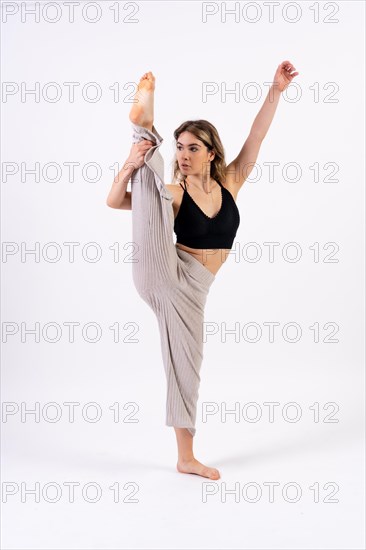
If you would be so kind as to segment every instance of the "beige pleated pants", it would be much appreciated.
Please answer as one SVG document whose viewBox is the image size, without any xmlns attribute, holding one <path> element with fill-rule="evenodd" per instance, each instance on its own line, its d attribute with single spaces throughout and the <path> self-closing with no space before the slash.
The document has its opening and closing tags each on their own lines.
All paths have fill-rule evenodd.
<svg viewBox="0 0 366 550">
<path fill-rule="evenodd" d="M 131 180 L 132 204 L 132 228 L 133 242 L 139 246 L 132 267 L 133 281 L 139 295 L 151 307 L 157 318 L 160 334 L 162 356 L 167 382 L 166 411 L 166 425 L 187 429 L 194 437 L 196 430 L 195 426 L 197 403 L 199 395 L 200 369 L 203 358 L 203 331 L 204 309 L 209 289 L 215 279 L 214 275 L 189 253 L 176 247 L 173 238 L 174 215 L 172 203 L 174 199 L 164 184 L 164 162 L 159 150 L 163 140 L 153 125 L 152 131 L 132 123 L 134 144 L 146 138 L 155 144 L 145 155 L 145 164 L 133 172 Z"/>
</svg>

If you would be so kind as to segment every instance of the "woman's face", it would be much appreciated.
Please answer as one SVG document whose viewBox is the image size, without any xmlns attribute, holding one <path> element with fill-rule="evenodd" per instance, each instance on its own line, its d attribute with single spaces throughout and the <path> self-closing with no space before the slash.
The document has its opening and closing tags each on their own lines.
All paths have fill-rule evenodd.
<svg viewBox="0 0 366 550">
<path fill-rule="evenodd" d="M 214 153 L 208 150 L 205 144 L 193 134 L 187 131 L 183 131 L 178 137 L 176 145 L 176 155 L 181 173 L 186 176 L 191 175 L 201 175 L 206 173 L 208 164 L 214 157 Z"/>
</svg>

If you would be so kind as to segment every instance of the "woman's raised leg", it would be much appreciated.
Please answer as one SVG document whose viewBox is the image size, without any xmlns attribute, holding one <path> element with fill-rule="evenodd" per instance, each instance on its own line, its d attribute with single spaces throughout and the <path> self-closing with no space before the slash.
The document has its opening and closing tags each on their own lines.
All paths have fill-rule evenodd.
<svg viewBox="0 0 366 550">
<path fill-rule="evenodd" d="M 132 223 L 133 241 L 137 248 L 132 268 L 133 279 L 137 290 L 144 299 L 150 302 L 154 292 L 163 289 L 168 290 L 176 285 L 179 274 L 178 264 L 179 260 L 173 238 L 174 216 L 172 203 L 174 198 L 168 191 L 164 183 L 164 162 L 159 150 L 163 140 L 153 124 L 153 110 L 155 79 L 150 71 L 141 78 L 135 98 L 137 102 L 133 104 L 129 117 L 132 125 L 134 144 L 144 139 L 151 140 L 154 144 L 145 155 L 145 163 L 133 173 L 131 180 Z"/>
<path fill-rule="evenodd" d="M 205 272 L 206 279 L 208 272 L 194 260 L 196 273 L 192 278 L 186 272 L 173 241 L 174 214 L 172 204 L 173 200 L 164 183 L 164 164 L 159 149 L 163 140 L 153 124 L 153 83 L 148 72 L 140 81 L 138 96 L 139 102 L 132 107 L 130 115 L 135 143 L 144 139 L 151 140 L 155 145 L 145 154 L 145 164 L 133 173 L 131 184 L 132 225 L 133 240 L 138 248 L 132 266 L 133 280 L 138 293 L 150 306 L 156 314 L 159 325 L 164 365 L 167 379 L 167 423 L 174 426 L 178 447 L 178 459 L 177 468 L 179 472 L 196 474 L 216 480 L 221 476 L 216 469 L 205 466 L 194 458 L 192 449 L 199 381 L 199 374 L 202 358 L 201 324 L 203 317 L 203 303 L 201 283 L 194 278 Z M 189 429 L 175 426 L 189 425 Z"/>
</svg>

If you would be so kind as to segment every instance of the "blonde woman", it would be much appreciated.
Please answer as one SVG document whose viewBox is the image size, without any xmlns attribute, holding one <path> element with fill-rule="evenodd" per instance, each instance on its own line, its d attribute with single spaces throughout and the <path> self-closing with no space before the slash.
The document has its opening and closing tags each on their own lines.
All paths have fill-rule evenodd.
<svg viewBox="0 0 366 550">
<path fill-rule="evenodd" d="M 210 288 L 232 245 L 240 223 L 240 215 L 236 203 L 238 192 L 254 166 L 263 140 L 273 119 L 281 93 L 298 73 L 289 61 L 285 61 L 277 67 L 272 86 L 263 105 L 253 123 L 249 134 L 237 157 L 227 166 L 225 162 L 224 150 L 216 128 L 206 120 L 186 121 L 175 130 L 176 156 L 174 167 L 174 178 L 179 184 L 164 184 L 164 165 L 159 149 L 163 139 L 154 126 L 154 102 L 155 79 L 151 72 L 145 73 L 140 81 L 129 117 L 132 124 L 133 142 L 129 156 L 113 183 L 107 199 L 107 206 L 132 211 L 132 226 L 133 240 L 138 246 L 137 261 L 132 264 L 133 281 L 139 296 L 152 308 L 158 322 L 162 355 L 167 383 L 166 410 L 166 425 L 174 427 L 178 448 L 177 470 L 182 473 L 191 473 L 215 480 L 221 478 L 217 468 L 205 466 L 194 457 L 193 448 L 201 365 L 203 358 L 203 327 L 205 303 Z M 131 178 L 131 192 L 125 190 Z M 173 230 L 178 237 L 173 243 Z"/>
</svg>

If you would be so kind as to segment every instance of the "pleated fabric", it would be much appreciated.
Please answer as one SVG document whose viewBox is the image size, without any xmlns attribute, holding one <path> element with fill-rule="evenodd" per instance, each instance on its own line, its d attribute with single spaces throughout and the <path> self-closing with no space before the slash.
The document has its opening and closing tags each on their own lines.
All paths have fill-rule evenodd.
<svg viewBox="0 0 366 550">
<path fill-rule="evenodd" d="M 139 125 L 132 124 L 134 144 L 146 138 L 155 144 L 145 155 L 145 164 L 133 172 L 131 180 L 132 228 L 133 241 L 138 246 L 132 267 L 133 282 L 139 295 L 155 313 L 158 323 L 162 356 L 167 383 L 166 404 L 166 425 L 188 429 L 193 437 L 196 432 L 195 423 L 200 380 L 200 370 L 203 358 L 203 332 L 204 310 L 208 293 L 215 276 L 189 253 L 177 248 L 173 240 L 174 214 L 172 203 L 174 199 L 164 184 L 164 162 L 159 150 L 163 140 L 154 125 L 151 131 Z"/>
</svg>

